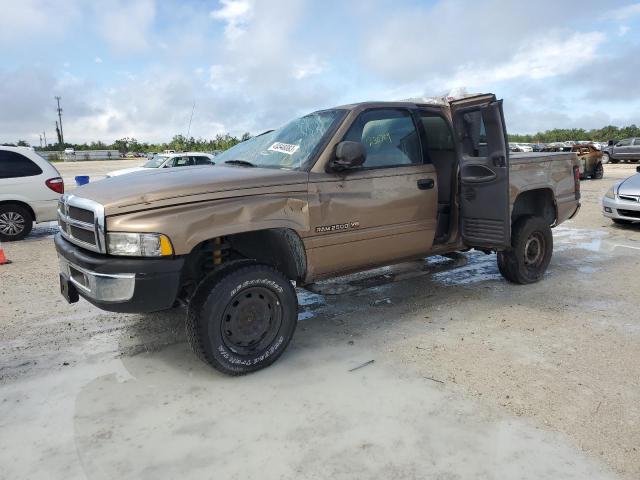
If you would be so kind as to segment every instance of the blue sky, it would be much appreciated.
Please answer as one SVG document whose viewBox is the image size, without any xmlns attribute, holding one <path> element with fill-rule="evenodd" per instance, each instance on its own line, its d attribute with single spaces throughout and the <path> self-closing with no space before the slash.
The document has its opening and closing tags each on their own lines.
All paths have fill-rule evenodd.
<svg viewBox="0 0 640 480">
<path fill-rule="evenodd" d="M 414 96 L 442 94 L 460 86 L 471 92 L 494 92 L 504 99 L 509 132 L 526 133 L 558 127 L 597 128 L 606 125 L 640 124 L 640 32 L 640 3 L 625 1 L 552 1 L 520 2 L 501 0 L 454 1 L 380 0 L 355 1 L 273 0 L 167 1 L 151 0 L 64 0 L 0 0 L 3 23 L 0 36 L 0 142 L 25 139 L 37 145 L 39 132 L 46 131 L 48 139 L 55 138 L 55 94 L 63 97 L 65 140 L 72 142 L 114 139 L 129 135 L 143 141 L 163 141 L 186 131 L 192 104 L 196 104 L 191 134 L 207 138 L 219 133 L 257 132 L 280 125 L 292 117 L 313 110 L 363 100 L 396 100 Z"/>
</svg>

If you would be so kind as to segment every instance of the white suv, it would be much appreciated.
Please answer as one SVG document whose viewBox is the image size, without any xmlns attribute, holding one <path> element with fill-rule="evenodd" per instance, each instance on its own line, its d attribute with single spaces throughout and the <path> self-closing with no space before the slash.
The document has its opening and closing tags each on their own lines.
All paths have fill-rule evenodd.
<svg viewBox="0 0 640 480">
<path fill-rule="evenodd" d="M 107 177 L 112 177 L 150 169 L 180 167 L 202 165 L 214 165 L 214 155 L 202 152 L 181 152 L 177 153 L 167 153 L 155 155 L 152 159 L 148 160 L 144 165 L 138 167 L 134 167 L 108 172 Z"/>
<path fill-rule="evenodd" d="M 56 220 L 58 199 L 64 192 L 64 183 L 56 168 L 30 148 L 0 146 L 0 241 L 8 241 L 19 240 L 25 237 L 30 233 L 34 222 L 44 222 Z"/>
</svg>

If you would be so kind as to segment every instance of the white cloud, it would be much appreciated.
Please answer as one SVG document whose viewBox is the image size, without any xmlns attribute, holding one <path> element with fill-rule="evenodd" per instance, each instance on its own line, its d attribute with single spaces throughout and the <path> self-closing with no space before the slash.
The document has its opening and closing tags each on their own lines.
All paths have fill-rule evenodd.
<svg viewBox="0 0 640 480">
<path fill-rule="evenodd" d="M 472 64 L 461 67 L 451 81 L 451 85 L 481 86 L 514 79 L 520 77 L 538 80 L 569 73 L 596 59 L 597 47 L 602 44 L 605 38 L 604 34 L 600 32 L 589 32 L 585 33 L 576 33 L 564 40 L 560 35 L 553 35 L 547 38 L 535 41 L 521 47 L 514 55 L 510 61 L 491 67 L 484 65 L 477 67 Z"/>
<path fill-rule="evenodd" d="M 327 67 L 325 63 L 318 60 L 315 56 L 311 56 L 307 61 L 300 63 L 296 64 L 294 67 L 293 77 L 297 80 L 302 80 L 306 78 L 314 75 L 318 75 L 325 71 Z"/>
<path fill-rule="evenodd" d="M 624 21 L 628 20 L 632 17 L 640 14 L 640 3 L 634 3 L 619 8 L 612 11 L 608 14 L 609 18 L 620 21 Z"/>
<path fill-rule="evenodd" d="M 0 47 L 14 45 L 24 48 L 35 40 L 46 39 L 49 43 L 63 37 L 71 26 L 81 19 L 83 10 L 79 0 L 70 0 L 62 2 L 44 2 L 37 0 L 22 0 L 18 1 L 6 0 L 0 0 L 0 12 L 2 12 L 2 28 L 0 28 Z"/>
<path fill-rule="evenodd" d="M 103 61 L 101 57 L 95 57 L 94 62 L 97 64 L 101 64 Z"/>
<path fill-rule="evenodd" d="M 233 41 L 237 39 L 245 33 L 244 26 L 251 16 L 251 4 L 246 0 L 221 0 L 222 7 L 209 13 L 211 18 L 226 22 L 225 31 L 225 35 L 229 41 Z"/>
<path fill-rule="evenodd" d="M 510 110 L 509 128 L 513 131 L 530 131 L 531 125 L 542 128 L 608 120 L 600 113 L 620 109 L 611 120 L 632 118 L 640 108 L 627 98 L 637 82 L 637 31 L 625 29 L 623 42 L 616 36 L 640 7 L 612 0 L 603 9 L 602 0 L 515 2 L 508 0 L 434 0 L 426 3 L 409 0 L 362 0 L 358 2 L 298 0 L 227 0 L 204 2 L 106 0 L 102 2 L 34 0 L 0 0 L 4 23 L 0 33 L 0 48 L 10 61 L 0 64 L 0 140 L 14 140 L 52 126 L 55 118 L 52 95 L 63 95 L 65 137 L 73 141 L 110 140 L 127 135 L 150 141 L 165 140 L 175 133 L 184 133 L 193 101 L 197 105 L 192 131 L 195 136 L 211 136 L 228 130 L 235 134 L 276 127 L 297 114 L 359 100 L 404 98 L 423 93 L 443 93 L 458 85 L 495 92 L 505 98 L 505 106 L 521 105 L 521 110 Z M 101 57 L 82 59 L 72 54 L 78 41 L 86 41 L 86 51 L 101 53 Z M 98 58 L 109 64 L 114 75 L 99 76 Z M 606 15 L 620 4 L 624 23 Z M 543 11 L 554 11 L 541 22 L 530 20 Z M 597 119 L 578 114 L 587 111 L 597 112 Z M 62 62 L 73 61 L 72 76 Z M 597 30 L 607 26 L 607 38 Z M 28 44 L 30 56 L 22 54 Z"/>
<path fill-rule="evenodd" d="M 631 28 L 625 25 L 620 25 L 618 29 L 618 34 L 619 36 L 623 36 L 627 34 L 629 31 L 630 29 Z"/>
<path fill-rule="evenodd" d="M 95 18 L 99 19 L 100 24 L 99 31 L 103 38 L 116 53 L 138 53 L 146 51 L 150 45 L 151 30 L 155 17 L 156 10 L 154 0 L 138 0 L 134 1 L 122 0 L 105 0 L 95 4 Z"/>
</svg>

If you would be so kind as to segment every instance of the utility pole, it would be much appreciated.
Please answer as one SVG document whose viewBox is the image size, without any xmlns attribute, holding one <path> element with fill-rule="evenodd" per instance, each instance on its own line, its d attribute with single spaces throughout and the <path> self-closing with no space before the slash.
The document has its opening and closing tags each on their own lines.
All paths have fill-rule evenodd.
<svg viewBox="0 0 640 480">
<path fill-rule="evenodd" d="M 41 149 L 43 146 L 43 139 L 41 134 L 39 134 L 39 143 Z"/>
<path fill-rule="evenodd" d="M 44 141 L 44 146 L 45 148 L 49 145 L 47 145 L 46 135 L 45 131 L 41 132 L 43 133 Z"/>
<path fill-rule="evenodd" d="M 188 127 L 187 135 L 185 140 L 186 140 L 188 147 L 187 146 L 188 151 L 191 147 L 190 146 L 190 142 L 189 138 L 190 134 L 190 130 L 193 116 L 195 108 L 195 103 L 194 101 L 191 114 Z"/>
<path fill-rule="evenodd" d="M 56 99 L 57 103 L 57 109 L 59 120 L 60 138 L 60 142 L 62 146 L 64 143 L 63 131 L 61 115 L 62 113 L 62 109 L 60 106 L 60 101 L 61 97 L 59 96 L 55 96 L 54 98 Z"/>
</svg>

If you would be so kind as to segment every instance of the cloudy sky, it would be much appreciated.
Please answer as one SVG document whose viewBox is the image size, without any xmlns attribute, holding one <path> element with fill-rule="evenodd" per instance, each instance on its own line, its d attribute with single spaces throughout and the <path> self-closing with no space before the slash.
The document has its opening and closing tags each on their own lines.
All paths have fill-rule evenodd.
<svg viewBox="0 0 640 480">
<path fill-rule="evenodd" d="M 143 141 L 165 141 L 178 132 L 185 135 L 193 103 L 195 107 L 191 134 L 207 138 L 222 132 L 256 132 L 279 126 L 292 117 L 312 110 L 363 100 L 394 100 L 420 95 L 442 94 L 458 86 L 474 92 L 492 91 L 504 98 L 509 132 L 523 134 L 556 127 L 598 128 L 607 124 L 640 124 L 640 3 L 611 0 L 547 0 L 527 1 L 497 0 L 320 0 L 100 0 L 0 0 L 3 24 L 0 33 L 0 142 L 24 139 L 38 145 L 38 132 L 46 131 L 48 140 L 55 139 L 55 95 L 61 95 L 65 138 L 68 142 L 109 141 L 129 135 Z"/>
</svg>

